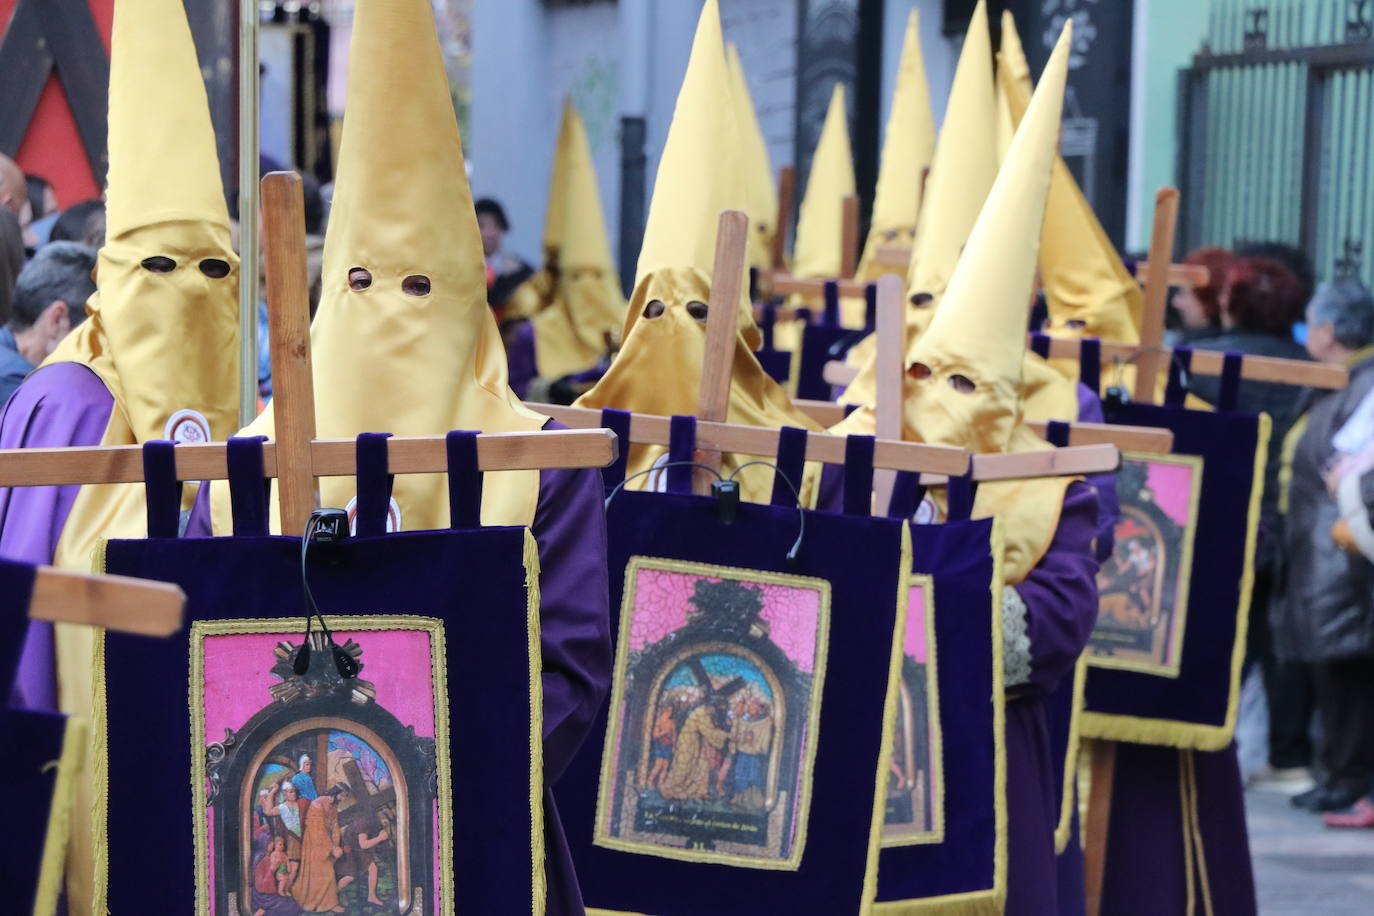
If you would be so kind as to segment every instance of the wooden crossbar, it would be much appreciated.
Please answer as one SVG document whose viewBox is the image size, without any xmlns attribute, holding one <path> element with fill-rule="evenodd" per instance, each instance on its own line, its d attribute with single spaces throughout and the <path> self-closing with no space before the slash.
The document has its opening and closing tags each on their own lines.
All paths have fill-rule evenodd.
<svg viewBox="0 0 1374 916">
<path fill-rule="evenodd" d="M 784 166 L 780 169 L 777 195 L 778 207 L 775 222 L 775 229 L 772 241 L 771 260 L 774 269 L 781 272 L 786 266 L 786 243 L 795 196 L 795 169 L 791 166 Z"/>
<path fill-rule="evenodd" d="M 144 481 L 142 445 L 105 447 L 0 449 L 0 487 L 129 483 Z M 618 455 L 617 436 L 608 429 L 583 429 L 567 431 L 492 433 L 477 436 L 479 470 L 486 471 L 605 467 Z M 421 437 L 394 437 L 387 440 L 389 474 L 442 473 L 448 468 L 445 436 Z M 187 481 L 220 480 L 228 479 L 225 443 L 181 444 L 174 449 L 177 479 Z M 327 439 L 308 442 L 315 477 L 351 476 L 356 473 L 356 441 L 351 439 Z M 279 478 L 283 450 L 278 442 L 268 441 L 263 446 L 265 477 Z"/>
<path fill-rule="evenodd" d="M 1179 263 L 1171 263 L 1167 274 L 1169 286 L 1188 286 L 1196 288 L 1204 288 L 1209 286 L 1211 281 L 1210 273 L 1205 266 Z M 905 269 L 909 264 L 912 251 L 911 246 L 893 245 L 878 246 L 875 255 L 876 264 L 889 269 Z M 1134 274 L 1137 280 L 1145 281 L 1149 270 L 1149 260 L 1136 262 Z"/>
<path fill-rule="evenodd" d="M 828 279 L 801 278 L 782 271 L 775 271 L 771 280 L 773 293 L 778 296 L 797 295 L 812 297 L 821 297 Z M 838 284 L 839 296 L 844 297 L 864 297 L 867 284 L 857 280 L 840 278 Z M 795 310 L 784 307 L 778 309 L 778 320 L 789 320 L 796 317 Z"/>
<path fill-rule="evenodd" d="M 1241 379 L 1332 390 L 1343 389 L 1348 381 L 1348 372 L 1344 366 L 1274 357 L 1246 356 L 1242 359 Z M 1193 349 L 1189 371 L 1195 375 L 1220 376 L 1223 370 L 1225 353 Z M 835 359 L 827 363 L 823 370 L 823 378 L 829 384 L 836 387 L 848 385 L 858 374 L 858 369 Z M 1101 347 L 1104 360 L 1129 360 L 1143 348 L 1136 345 L 1102 341 Z M 1080 344 L 1079 339 L 1051 338 L 1049 358 L 1078 359 Z M 1172 348 L 1164 347 L 1160 350 L 1166 357 L 1172 354 Z"/>
<path fill-rule="evenodd" d="M 840 249 L 840 276 L 850 278 L 856 274 L 859 257 L 859 197 L 851 195 L 842 199 L 842 217 Z"/>
<path fill-rule="evenodd" d="M 181 627 L 186 597 L 178 585 L 121 576 L 83 574 L 48 566 L 40 566 L 37 570 L 28 609 L 29 619 L 87 625 L 142 635 L 168 636 Z"/>
</svg>

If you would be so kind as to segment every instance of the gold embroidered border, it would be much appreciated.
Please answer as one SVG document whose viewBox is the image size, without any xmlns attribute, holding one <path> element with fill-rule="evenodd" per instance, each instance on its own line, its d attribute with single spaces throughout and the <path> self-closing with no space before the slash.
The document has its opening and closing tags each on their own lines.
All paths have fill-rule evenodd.
<svg viewBox="0 0 1374 916">
<path fill-rule="evenodd" d="M 1193 455 L 1164 455 L 1124 452 L 1121 459 L 1147 463 L 1191 467 L 1189 501 L 1178 567 L 1178 579 L 1168 644 L 1173 663 L 1156 663 L 1135 659 L 1093 654 L 1091 644 L 1085 654 L 1091 666 L 1131 671 L 1171 678 L 1179 677 L 1183 648 L 1182 641 L 1185 633 L 1193 563 L 1196 530 L 1204 468 L 1204 458 Z"/>
<path fill-rule="evenodd" d="M 1007 826 L 1005 720 L 1001 595 L 1005 580 L 1004 562 L 1005 538 L 1001 517 L 994 517 L 990 545 L 993 562 L 993 575 L 989 590 L 991 610 L 992 699 L 993 709 L 994 775 L 993 786 L 995 826 L 993 888 L 984 889 L 935 897 L 875 903 L 872 909 L 874 916 L 925 916 L 932 913 L 941 916 L 995 916 L 1002 913 L 1005 905 L 1007 872 Z"/>
<path fill-rule="evenodd" d="M 1240 697 L 1240 678 L 1248 630 L 1248 614 L 1254 579 L 1253 561 L 1257 539 L 1261 497 L 1263 492 L 1268 447 L 1272 426 L 1269 416 L 1261 412 L 1257 431 L 1251 491 L 1247 517 L 1243 567 L 1237 604 L 1235 638 L 1232 648 L 1227 706 L 1223 724 L 1218 726 L 1160 718 L 1150 718 L 1106 713 L 1084 710 L 1080 732 L 1085 737 L 1208 751 L 1220 750 L 1229 745 L 1234 736 Z"/>
<path fill-rule="evenodd" d="M 805 847 L 815 753 L 819 742 L 819 720 L 827 657 L 830 617 L 830 583 L 825 579 L 635 555 L 627 563 L 607 727 L 599 783 L 593 842 L 605 848 L 684 861 L 723 864 L 742 868 L 796 871 Z M 812 590 L 819 593 L 815 662 L 805 735 L 809 738 L 800 765 L 800 789 L 794 811 L 796 836 L 787 859 L 769 859 L 733 854 L 675 848 L 611 837 L 604 826 L 612 803 L 611 788 L 617 761 L 613 759 L 621 727 L 621 709 L 624 699 L 624 684 L 629 661 L 629 644 L 636 589 L 636 575 L 643 568 L 721 579 L 771 584 Z"/>
<path fill-rule="evenodd" d="M 57 769 L 45 834 L 40 869 L 32 913 L 36 916 L 50 916 L 56 911 L 63 879 L 66 847 L 71 827 L 71 813 L 75 800 L 76 782 L 86 758 L 87 744 L 90 738 L 87 720 L 73 716 L 65 718 L 62 742 L 58 759 L 46 765 Z"/>
<path fill-rule="evenodd" d="M 927 658 L 927 719 L 929 723 L 931 774 L 932 830 L 891 837 L 884 835 L 881 842 L 882 848 L 937 844 L 945 842 L 945 812 L 943 758 L 943 730 L 940 713 L 939 694 L 939 670 L 935 618 L 936 612 L 935 583 L 932 575 L 912 573 L 910 577 L 910 588 L 920 587 L 922 591 Z M 902 633 L 904 645 L 905 626 Z"/>
<path fill-rule="evenodd" d="M 1055 854 L 1060 855 L 1066 850 L 1072 837 L 1072 820 L 1076 797 L 1079 753 L 1081 738 L 1081 723 L 1084 710 L 1087 669 L 1087 656 L 1083 654 L 1075 665 L 1072 690 L 1070 723 L 1062 779 L 1062 799 L 1055 832 Z"/>
<path fill-rule="evenodd" d="M 444 623 L 436 618 L 406 615 L 366 615 L 328 614 L 324 618 L 330 630 L 341 633 L 408 630 L 425 632 L 429 635 L 432 691 L 434 696 L 435 753 L 438 788 L 440 879 L 439 897 L 444 916 L 454 916 L 454 891 L 452 857 L 452 794 L 449 749 L 449 721 Z M 205 757 L 204 686 L 204 639 L 209 636 L 260 634 L 299 634 L 305 627 L 305 618 L 287 618 L 255 618 L 192 622 L 190 633 L 190 661 L 189 694 L 191 724 L 192 816 L 195 859 L 196 909 L 198 916 L 210 916 Z"/>
</svg>

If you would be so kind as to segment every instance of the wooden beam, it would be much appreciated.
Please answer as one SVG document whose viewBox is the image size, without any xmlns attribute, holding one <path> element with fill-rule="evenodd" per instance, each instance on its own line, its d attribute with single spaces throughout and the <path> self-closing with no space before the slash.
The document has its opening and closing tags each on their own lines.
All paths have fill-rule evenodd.
<svg viewBox="0 0 1374 916">
<path fill-rule="evenodd" d="M 774 272 L 772 279 L 772 288 L 775 295 L 782 296 L 797 294 L 809 297 L 819 297 L 823 295 L 825 286 L 829 281 L 825 279 L 801 278 L 782 272 Z M 837 283 L 839 295 L 843 297 L 864 297 L 867 284 L 851 279 L 839 279 Z M 779 320 L 783 318 L 782 309 L 779 309 Z M 789 312 L 787 318 L 795 317 L 795 313 Z"/>
<path fill-rule="evenodd" d="M 786 270 L 786 243 L 795 197 L 795 170 L 791 165 L 780 168 L 777 199 L 778 205 L 772 242 L 771 261 L 775 270 Z"/>
<path fill-rule="evenodd" d="M 1140 353 L 1135 363 L 1136 375 L 1133 396 L 1137 402 L 1152 403 L 1155 398 L 1159 371 L 1165 364 L 1165 357 L 1156 349 L 1162 347 L 1166 304 L 1169 286 L 1168 277 L 1179 206 L 1179 193 L 1176 188 L 1164 187 L 1157 191 L 1149 259 L 1151 268 L 1144 280 L 1145 292 L 1140 331 Z"/>
<path fill-rule="evenodd" d="M 299 175 L 291 172 L 273 172 L 261 179 L 261 195 L 270 346 L 274 394 L 273 411 L 275 440 L 284 471 L 279 477 L 278 492 L 282 534 L 300 535 L 318 502 L 312 459 L 311 443 L 316 435 L 302 185 Z"/>
<path fill-rule="evenodd" d="M 1241 379 L 1331 390 L 1343 389 L 1348 381 L 1348 371 L 1344 366 L 1301 360 L 1245 355 L 1242 362 Z M 1217 351 L 1192 350 L 1190 372 L 1195 375 L 1220 376 L 1223 370 L 1225 354 Z M 1078 359 L 1080 344 L 1078 339 L 1050 338 L 1049 358 Z M 1104 342 L 1100 344 L 1104 362 L 1132 357 L 1141 349 L 1136 345 Z M 1169 358 L 1172 354 L 1172 348 L 1165 347 L 1160 349 L 1162 357 Z"/>
<path fill-rule="evenodd" d="M 1211 281 L 1210 272 L 1206 267 L 1200 265 L 1182 264 L 1169 264 L 1168 273 L 1168 286 L 1187 286 L 1195 288 L 1204 288 L 1209 286 Z M 1147 279 L 1150 267 L 1150 261 L 1141 261 L 1136 264 L 1135 271 L 1136 279 L 1143 281 Z"/>
<path fill-rule="evenodd" d="M 724 422 L 728 413 L 732 373 L 738 332 L 738 309 L 745 267 L 749 220 L 745 213 L 733 209 L 720 213 L 708 309 L 705 346 L 701 374 L 697 415 L 700 420 Z M 698 460 L 712 468 L 719 470 L 721 458 L 719 452 L 704 450 Z M 702 493 L 709 492 L 711 476 L 699 472 L 695 477 L 695 489 Z"/>
<path fill-rule="evenodd" d="M 1008 453 L 981 453 L 972 455 L 972 479 L 977 482 L 1115 473 L 1119 468 L 1121 461 L 1120 451 L 1114 444 L 1072 446 L 1041 451 Z M 945 481 L 935 475 L 923 474 L 921 483 L 928 485 L 937 485 Z"/>
<path fill-rule="evenodd" d="M 853 278 L 857 272 L 857 267 L 860 254 L 859 249 L 859 198 L 853 195 L 845 197 L 842 202 L 842 221 L 840 261 L 840 277 L 845 278 Z"/>
<path fill-rule="evenodd" d="M 880 439 L 876 444 L 874 466 L 893 470 L 942 474 L 962 474 L 969 469 L 969 454 L 962 449 Z M 698 440 L 720 451 L 772 459 L 777 453 L 780 431 L 769 428 L 703 421 L 698 423 Z M 630 438 L 631 443 L 665 446 L 669 444 L 670 418 L 635 413 L 631 417 Z M 806 460 L 842 465 L 845 460 L 845 436 L 810 432 L 807 442 Z M 587 429 L 601 426 L 600 410 L 531 403 L 529 407 L 575 429 Z"/>
<path fill-rule="evenodd" d="M 1174 436 L 1171 430 L 1150 427 L 1074 422 L 1069 424 L 1070 428 L 1068 446 L 1078 446 L 1108 444 L 1113 445 L 1124 452 L 1142 452 L 1154 454 L 1168 454 L 1172 451 Z M 1042 438 L 1046 438 L 1047 422 L 1027 420 L 1024 424 Z"/>
<path fill-rule="evenodd" d="M 1115 770 L 1116 742 L 1096 740 L 1091 743 L 1091 777 L 1084 833 L 1085 840 L 1084 857 L 1086 902 L 1088 916 L 1100 916 L 1104 884 Z"/>
<path fill-rule="evenodd" d="M 180 629 L 186 600 L 182 589 L 177 585 L 121 576 L 87 575 L 47 566 L 38 567 L 28 611 L 30 619 L 88 625 L 130 633 L 157 636 L 170 635 Z"/>
<path fill-rule="evenodd" d="M 909 266 L 912 250 L 911 246 L 895 244 L 879 245 L 875 254 L 876 263 L 880 266 L 889 269 L 899 269 L 903 271 Z"/>
<path fill-rule="evenodd" d="M 903 407 L 905 391 L 905 326 L 903 296 L 903 282 L 896 276 L 884 275 L 877 281 L 876 326 L 875 433 L 879 439 L 903 440 Z M 875 471 L 874 485 L 875 505 L 877 513 L 886 513 L 896 479 L 894 471 Z"/>
<path fill-rule="evenodd" d="M 840 422 L 847 416 L 848 412 L 845 406 L 836 402 L 806 399 L 793 399 L 793 405 L 803 413 L 822 426 L 828 428 Z"/>
<path fill-rule="evenodd" d="M 0 487 L 126 483 L 138 483 L 144 480 L 142 445 L 104 447 L 30 448 L 0 450 Z M 480 434 L 477 439 L 479 471 L 604 467 L 614 460 L 618 451 L 614 432 L 590 427 L 578 430 Z M 446 439 L 442 436 L 388 438 L 388 470 L 394 474 L 441 473 L 447 469 Z M 178 445 L 174 451 L 177 480 L 227 480 L 225 443 Z M 317 476 L 350 476 L 355 472 L 356 442 L 352 438 L 309 442 L 310 460 Z M 270 441 L 264 444 L 264 473 L 269 479 L 279 476 L 278 444 Z"/>
<path fill-rule="evenodd" d="M 1241 379 L 1331 390 L 1342 390 L 1348 382 L 1348 370 L 1341 365 L 1272 357 L 1246 356 L 1242 360 Z M 1224 352 L 1194 349 L 1191 359 L 1190 372 L 1195 375 L 1221 376 L 1224 366 Z M 823 378 L 830 386 L 848 385 L 859 372 L 857 368 L 838 360 L 832 360 L 823 367 Z M 1051 338 L 1049 358 L 1078 359 L 1081 341 L 1069 338 Z M 1138 345 L 1104 342 L 1100 345 L 1104 361 L 1131 359 L 1141 349 Z M 1172 355 L 1172 348 L 1163 347 L 1160 354 L 1166 358 Z"/>
</svg>

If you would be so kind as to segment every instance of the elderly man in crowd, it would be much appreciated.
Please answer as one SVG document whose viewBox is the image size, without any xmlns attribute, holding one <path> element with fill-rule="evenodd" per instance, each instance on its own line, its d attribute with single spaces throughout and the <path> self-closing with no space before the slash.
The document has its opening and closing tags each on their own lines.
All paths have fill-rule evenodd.
<svg viewBox="0 0 1374 916">
<path fill-rule="evenodd" d="M 1308 349 L 1318 361 L 1346 364 L 1350 373 L 1348 386 L 1341 391 L 1308 394 L 1299 406 L 1301 414 L 1283 445 L 1288 486 L 1280 508 L 1286 511 L 1281 598 L 1270 607 L 1278 656 L 1312 664 L 1317 709 L 1324 721 L 1324 782 L 1293 799 L 1296 806 L 1321 813 L 1349 808 L 1374 785 L 1374 566 L 1360 554 L 1342 549 L 1332 535 L 1341 512 L 1323 476 L 1340 456 L 1332 441 L 1374 387 L 1374 297 L 1355 280 L 1339 280 L 1320 287 L 1307 308 Z"/>
<path fill-rule="evenodd" d="M 13 315 L 9 324 L 0 328 L 0 406 L 4 403 L 29 373 L 51 353 L 70 330 L 84 320 L 86 301 L 95 289 L 92 273 L 96 262 L 96 251 L 75 242 L 53 242 L 41 248 L 19 273 L 14 294 Z"/>
</svg>

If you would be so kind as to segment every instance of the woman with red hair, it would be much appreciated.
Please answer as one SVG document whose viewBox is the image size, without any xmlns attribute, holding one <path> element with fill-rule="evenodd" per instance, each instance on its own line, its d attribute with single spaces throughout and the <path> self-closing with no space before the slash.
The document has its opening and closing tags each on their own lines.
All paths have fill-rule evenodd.
<svg viewBox="0 0 1374 916">
<path fill-rule="evenodd" d="M 1176 288 L 1171 298 L 1170 303 L 1180 326 L 1174 333 L 1176 343 L 1187 343 L 1193 339 L 1215 335 L 1221 328 L 1219 294 L 1225 283 L 1227 272 L 1234 258 L 1231 252 L 1224 248 L 1215 246 L 1196 249 L 1184 258 L 1183 264 L 1204 268 L 1210 277 L 1206 285 L 1196 287 L 1185 285 Z"/>
<path fill-rule="evenodd" d="M 1267 766 L 1250 775 L 1251 785 L 1269 784 L 1275 788 L 1298 792 L 1311 785 L 1310 767 L 1313 749 L 1307 734 L 1313 702 L 1309 667 L 1303 664 L 1278 660 L 1273 650 L 1268 609 L 1278 563 L 1283 519 L 1278 510 L 1278 478 L 1282 445 L 1292 425 L 1301 389 L 1294 386 L 1242 380 L 1236 409 L 1245 412 L 1267 412 L 1273 421 L 1261 508 L 1261 534 L 1255 564 L 1245 666 L 1260 663 L 1269 709 L 1269 749 Z M 1217 298 L 1221 333 L 1191 341 L 1193 348 L 1305 360 L 1310 357 L 1292 336 L 1293 325 L 1302 319 L 1307 302 L 1304 284 L 1296 274 L 1277 260 L 1259 257 L 1239 257 L 1229 263 Z M 1190 390 L 1214 405 L 1220 389 L 1217 377 L 1193 377 Z"/>
</svg>

